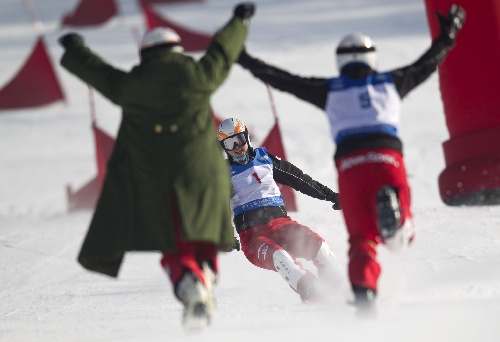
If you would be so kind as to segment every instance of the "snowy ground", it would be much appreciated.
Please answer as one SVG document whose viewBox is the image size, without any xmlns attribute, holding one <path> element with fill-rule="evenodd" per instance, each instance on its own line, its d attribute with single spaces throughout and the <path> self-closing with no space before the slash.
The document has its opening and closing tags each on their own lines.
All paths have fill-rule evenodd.
<svg viewBox="0 0 500 342">
<path fill-rule="evenodd" d="M 67 102 L 37 109 L 0 112 L 0 342 L 51 341 L 244 341 L 267 340 L 296 341 L 325 339 L 335 341 L 499 341 L 500 331 L 497 323 L 500 312 L 500 207 L 452 208 L 441 204 L 436 180 L 444 165 L 441 143 L 448 138 L 436 74 L 404 101 L 402 134 L 413 196 L 417 238 L 411 250 L 401 255 L 392 255 L 380 247 L 380 258 L 383 268 L 378 306 L 379 318 L 372 321 L 358 321 L 347 303 L 350 298 L 347 281 L 335 293 L 331 301 L 322 305 L 303 305 L 278 274 L 253 267 L 239 251 L 221 255 L 221 279 L 217 290 L 219 310 L 212 326 L 201 334 L 188 336 L 180 326 L 181 305 L 174 300 L 169 282 L 160 268 L 158 254 L 127 254 L 118 281 L 87 272 L 74 261 L 91 217 L 91 212 L 68 213 L 65 192 L 67 183 L 77 188 L 96 174 L 86 86 L 58 66 L 62 50 L 55 41 L 62 32 L 57 26 L 62 14 L 72 10 L 77 0 L 33 1 L 46 30 L 46 42 L 67 96 Z M 367 32 L 378 43 L 381 70 L 406 64 L 418 58 L 430 42 L 423 1 L 417 0 L 272 0 L 259 0 L 246 48 L 259 57 L 302 75 L 335 76 L 334 48 L 343 35 L 352 31 Z M 336 190 L 336 176 L 331 158 L 334 149 L 323 112 L 288 95 L 273 91 L 289 160 L 318 180 Z M 229 79 L 213 98 L 213 107 L 221 117 L 239 117 L 252 128 L 257 140 L 265 137 L 273 122 L 265 87 L 236 65 Z M 128 69 L 138 61 L 134 31 L 143 32 L 144 27 L 135 0 L 119 0 L 122 16 L 99 28 L 79 30 L 93 49 L 118 66 Z M 18 70 L 34 44 L 35 36 L 21 0 L 3 0 L 0 14 L 0 85 L 5 84 Z M 298 201 L 300 211 L 291 216 L 325 236 L 345 269 L 347 248 L 345 228 L 341 215 L 323 203 L 299 194 Z M 163 15 L 200 31 L 213 32 L 228 19 L 235 0 L 207 0 L 202 3 L 156 7 Z M 114 135 L 120 119 L 120 110 L 96 94 L 97 119 L 100 126 Z"/>
</svg>

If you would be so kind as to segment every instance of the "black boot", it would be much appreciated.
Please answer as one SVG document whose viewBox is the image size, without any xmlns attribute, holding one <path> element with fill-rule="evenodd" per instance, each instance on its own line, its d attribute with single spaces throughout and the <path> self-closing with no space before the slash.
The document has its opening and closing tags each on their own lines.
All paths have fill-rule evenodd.
<svg viewBox="0 0 500 342">
<path fill-rule="evenodd" d="M 384 240 L 390 238 L 394 235 L 401 224 L 401 212 L 398 198 L 396 190 L 390 186 L 382 186 L 377 194 L 377 225 L 381 236 Z"/>
<path fill-rule="evenodd" d="M 364 287 L 358 286 L 353 286 L 352 288 L 355 296 L 354 303 L 356 307 L 356 314 L 358 318 L 367 319 L 371 319 L 376 317 L 375 301 L 376 297 L 376 292 L 372 289 Z"/>
</svg>

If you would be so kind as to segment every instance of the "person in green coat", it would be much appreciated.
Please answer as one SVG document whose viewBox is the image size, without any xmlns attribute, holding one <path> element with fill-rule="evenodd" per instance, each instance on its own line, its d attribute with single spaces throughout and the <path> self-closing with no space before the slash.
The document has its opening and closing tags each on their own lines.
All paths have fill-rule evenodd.
<svg viewBox="0 0 500 342">
<path fill-rule="evenodd" d="M 228 76 L 244 45 L 248 32 L 248 23 L 255 11 L 254 3 L 241 3 L 234 7 L 232 19 L 216 33 L 204 55 L 198 60 L 183 54 L 182 41 L 176 32 L 168 28 L 157 28 L 145 33 L 140 48 L 141 63 L 127 72 L 112 66 L 90 50 L 80 35 L 71 32 L 58 39 L 65 50 L 61 60 L 62 66 L 122 108 L 122 117 L 114 149 L 107 165 L 107 172 L 92 220 L 78 257 L 79 263 L 87 269 L 117 278 L 126 251 L 159 251 L 163 253 L 161 264 L 169 275 L 176 296 L 184 305 L 184 325 L 188 328 L 200 328 L 209 323 L 214 310 L 213 286 L 218 275 L 217 252 L 231 250 L 235 243 L 230 204 L 231 189 L 229 171 L 215 137 L 215 126 L 211 112 L 210 98 Z"/>
</svg>

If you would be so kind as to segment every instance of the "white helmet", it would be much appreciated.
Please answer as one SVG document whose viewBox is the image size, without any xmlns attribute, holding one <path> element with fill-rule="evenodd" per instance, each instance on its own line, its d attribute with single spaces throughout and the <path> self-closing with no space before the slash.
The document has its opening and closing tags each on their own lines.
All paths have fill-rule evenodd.
<svg viewBox="0 0 500 342">
<path fill-rule="evenodd" d="M 374 42 L 366 35 L 359 33 L 352 33 L 343 38 L 339 44 L 336 51 L 337 63 L 340 72 L 345 65 L 352 63 L 362 63 L 368 66 L 374 71 L 377 67 L 377 56 Z"/>
<path fill-rule="evenodd" d="M 238 119 L 233 118 L 229 118 L 222 121 L 219 125 L 217 129 L 217 138 L 222 147 L 225 151 L 229 151 L 235 148 L 235 145 L 242 146 L 246 143 L 248 143 L 249 147 L 251 146 L 247 127 Z"/>
<path fill-rule="evenodd" d="M 183 50 L 181 43 L 181 37 L 173 30 L 169 28 L 163 27 L 157 27 L 146 32 L 142 39 L 140 48 L 142 50 L 156 46 L 161 45 L 172 46 L 173 49 L 178 52 L 182 52 Z"/>
</svg>

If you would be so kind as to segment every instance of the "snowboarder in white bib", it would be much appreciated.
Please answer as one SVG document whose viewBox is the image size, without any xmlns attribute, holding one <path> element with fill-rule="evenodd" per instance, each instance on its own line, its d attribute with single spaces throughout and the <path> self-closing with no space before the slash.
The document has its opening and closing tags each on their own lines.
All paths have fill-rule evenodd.
<svg viewBox="0 0 500 342">
<path fill-rule="evenodd" d="M 338 194 L 316 181 L 292 164 L 269 153 L 265 147 L 252 148 L 247 127 L 238 119 L 230 118 L 223 121 L 218 127 L 217 136 L 222 148 L 226 152 L 231 170 L 232 193 L 231 204 L 234 214 L 234 224 L 240 239 L 241 248 L 247 259 L 256 266 L 278 272 L 300 296 L 303 302 L 314 302 L 321 299 L 321 291 L 318 285 L 319 279 L 311 272 L 303 268 L 296 258 L 302 258 L 313 262 L 317 269 L 318 276 L 333 284 L 339 281 L 340 275 L 335 256 L 322 237 L 309 228 L 294 221 L 288 215 L 277 182 L 291 187 L 311 197 L 333 202 L 333 209 L 339 210 Z"/>
</svg>

